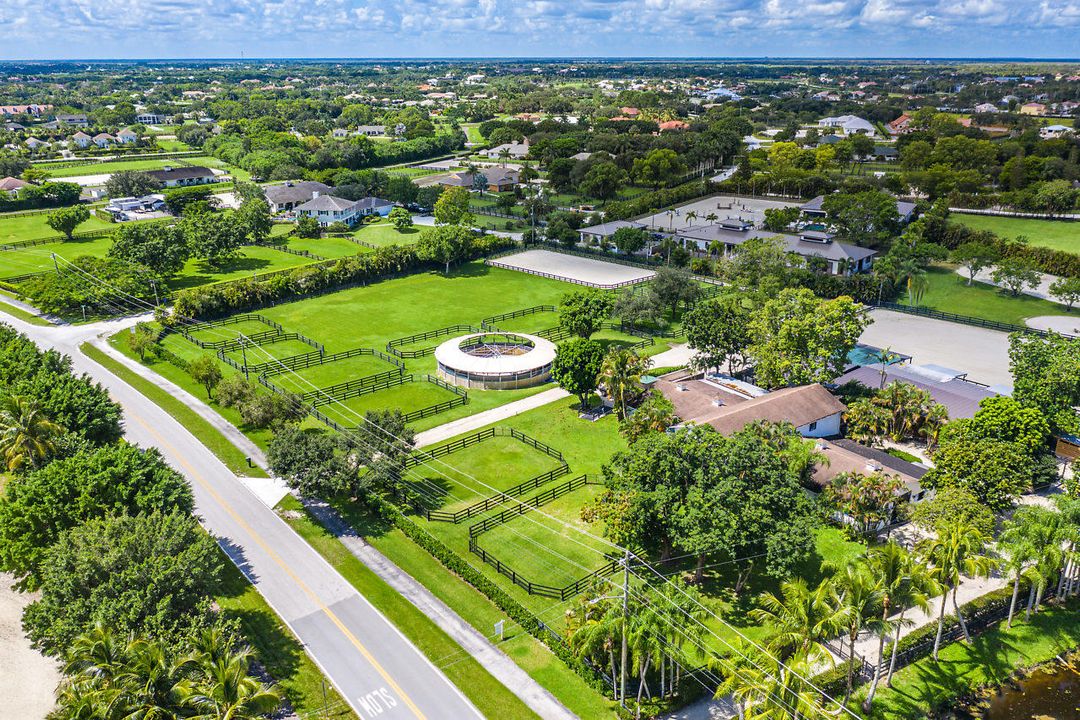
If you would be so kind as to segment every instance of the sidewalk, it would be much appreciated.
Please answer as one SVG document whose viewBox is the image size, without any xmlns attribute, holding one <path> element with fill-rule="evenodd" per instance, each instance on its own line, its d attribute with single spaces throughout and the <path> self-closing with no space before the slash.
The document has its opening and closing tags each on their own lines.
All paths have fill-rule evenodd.
<svg viewBox="0 0 1080 720">
<path fill-rule="evenodd" d="M 416 607 L 445 632 L 494 677 L 509 689 L 544 720 L 576 720 L 576 716 L 481 633 L 466 622 L 449 607 L 417 581 L 356 534 L 355 530 L 330 506 L 320 501 L 304 500 L 304 504 L 321 525 L 335 536 L 357 559 Z"/>
<path fill-rule="evenodd" d="M 441 425 L 417 434 L 415 446 L 418 448 L 431 445 L 467 432 L 479 429 L 493 423 L 498 422 L 567 397 L 569 393 L 560 388 L 553 388 L 532 396 L 489 410 Z"/>
</svg>

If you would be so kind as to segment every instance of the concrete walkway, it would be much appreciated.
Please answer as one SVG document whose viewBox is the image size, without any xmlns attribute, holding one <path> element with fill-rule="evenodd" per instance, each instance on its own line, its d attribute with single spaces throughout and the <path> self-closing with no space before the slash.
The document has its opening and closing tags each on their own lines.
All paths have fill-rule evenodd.
<svg viewBox="0 0 1080 720">
<path fill-rule="evenodd" d="M 450 422 L 416 434 L 416 447 L 422 447 L 431 445 L 467 432 L 473 431 L 567 397 L 569 393 L 560 388 L 553 388 L 532 396 L 495 408 Z"/>
<path fill-rule="evenodd" d="M 1049 288 L 1052 283 L 1059 279 L 1058 276 L 1043 273 L 1039 273 L 1040 281 L 1038 285 L 1033 288 L 1027 286 L 1022 290 L 1023 294 L 1042 299 L 1061 305 L 1066 304 L 1050 295 Z M 982 270 L 975 275 L 975 282 L 984 283 L 995 287 L 1002 288 L 1000 284 L 994 282 L 991 277 L 995 267 L 989 267 Z M 964 267 L 956 268 L 956 273 L 968 281 L 971 276 Z"/>
<path fill-rule="evenodd" d="M 574 720 L 576 716 L 480 632 L 467 623 L 452 609 L 432 594 L 429 590 L 370 545 L 330 506 L 320 501 L 304 500 L 304 504 L 321 525 L 338 538 L 351 554 L 433 621 L 494 677 L 517 696 L 537 714 L 546 720 Z"/>
<path fill-rule="evenodd" d="M 653 368 L 678 367 L 687 366 L 695 352 L 685 343 L 672 346 L 669 350 L 657 354 L 651 357 Z"/>
</svg>

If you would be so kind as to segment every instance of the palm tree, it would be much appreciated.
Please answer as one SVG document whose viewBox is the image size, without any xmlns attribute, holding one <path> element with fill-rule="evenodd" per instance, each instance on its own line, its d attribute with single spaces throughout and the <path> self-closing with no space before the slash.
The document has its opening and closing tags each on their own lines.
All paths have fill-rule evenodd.
<svg viewBox="0 0 1080 720">
<path fill-rule="evenodd" d="M 894 591 L 892 598 L 892 606 L 901 608 L 899 615 L 893 623 L 893 636 L 891 646 L 889 669 L 886 678 L 886 686 L 891 687 L 897 659 L 901 629 L 912 623 L 904 618 L 909 607 L 916 607 L 926 612 L 930 611 L 930 599 L 944 591 L 935 579 L 932 572 L 916 553 L 908 553 L 906 571 L 909 581 Z"/>
<path fill-rule="evenodd" d="M 588 659 L 602 663 L 606 662 L 610 670 L 611 683 L 616 700 L 619 700 L 618 663 L 616 650 L 621 636 L 623 617 L 621 609 L 608 599 L 601 596 L 606 586 L 598 585 L 591 592 L 580 596 L 575 606 L 566 612 L 566 632 L 569 644 L 576 657 L 583 660 Z"/>
<path fill-rule="evenodd" d="M 871 570 L 864 560 L 860 558 L 836 568 L 827 564 L 825 569 L 834 571 L 829 581 L 838 600 L 836 621 L 841 624 L 846 632 L 849 643 L 849 661 L 847 665 L 847 677 L 844 701 L 845 706 L 850 697 L 853 687 L 853 676 L 855 653 L 855 643 L 861 630 L 865 628 L 877 629 L 884 635 L 884 621 L 878 618 L 877 610 L 883 598 L 883 588 L 880 579 Z"/>
<path fill-rule="evenodd" d="M 737 649 L 732 656 L 719 660 L 717 666 L 724 679 L 716 690 L 715 697 L 733 696 L 739 719 L 766 720 L 809 720 L 822 717 L 821 694 L 805 679 L 812 676 L 827 653 L 801 654 L 783 661 L 771 653 L 761 653 L 745 646 Z"/>
<path fill-rule="evenodd" d="M 685 218 L 688 224 L 688 226 L 692 227 L 694 221 L 699 218 L 697 211 L 690 211 L 685 214 Z"/>
<path fill-rule="evenodd" d="M 711 224 L 715 224 L 719 218 L 715 212 L 711 212 L 706 215 L 704 219 Z"/>
<path fill-rule="evenodd" d="M 627 408 L 630 397 L 639 387 L 642 374 L 648 370 L 652 360 L 639 356 L 627 348 L 613 348 L 604 358 L 598 380 L 605 388 L 607 393 L 612 398 L 619 421 L 624 421 L 627 416 Z"/>
<path fill-rule="evenodd" d="M 878 632 L 879 641 L 874 674 L 871 685 L 863 704 L 864 711 L 869 713 L 881 676 L 885 637 L 894 627 L 897 635 L 893 642 L 893 657 L 894 661 L 903 612 L 910 604 L 928 608 L 926 596 L 919 589 L 915 578 L 919 565 L 913 561 L 913 556 L 893 540 L 884 545 L 872 548 L 867 553 L 866 564 L 867 570 L 878 582 L 880 590 L 881 613 Z M 901 609 L 901 618 L 890 622 L 890 616 L 898 605 Z"/>
<path fill-rule="evenodd" d="M 935 579 L 943 588 L 933 655 L 934 660 L 938 660 L 938 653 L 943 632 L 946 601 L 951 591 L 955 614 L 966 641 L 970 642 L 970 635 L 957 601 L 957 595 L 962 576 L 975 577 L 988 577 L 995 563 L 984 554 L 989 540 L 978 527 L 964 520 L 945 520 L 938 530 L 937 537 L 924 541 L 921 546 L 923 556 L 931 564 Z"/>
<path fill-rule="evenodd" d="M 841 629 L 837 616 L 838 600 L 829 583 L 822 583 L 812 589 L 802 577 L 781 583 L 779 597 L 768 591 L 759 596 L 756 608 L 750 610 L 750 617 L 757 623 L 767 626 L 773 633 L 767 647 L 781 659 L 787 659 L 799 655 L 804 657 L 822 650 L 824 641 Z"/>
<path fill-rule="evenodd" d="M 999 546 L 1003 549 L 1005 556 L 1002 567 L 1013 580 L 1013 588 L 1006 628 L 1011 628 L 1020 588 L 1021 581 L 1028 577 L 1029 569 L 1036 562 L 1039 552 L 1036 542 L 1038 526 L 1041 522 L 1037 511 L 1045 509 L 1036 506 L 1023 506 L 1017 509 L 1006 525 L 999 539 Z"/>
<path fill-rule="evenodd" d="M 53 439 L 64 430 L 46 417 L 36 402 L 27 397 L 19 395 L 9 395 L 0 399 L 0 450 L 3 454 L 8 471 L 16 471 L 23 467 L 36 468 L 54 449 Z"/>
<path fill-rule="evenodd" d="M 208 720 L 252 720 L 274 712 L 281 703 L 281 696 L 277 690 L 257 680 L 249 674 L 253 654 L 250 648 L 232 649 L 232 640 L 218 630 L 205 632 L 195 643 L 195 649 L 189 659 L 197 666 L 200 677 L 185 698 L 184 704 L 198 713 L 196 717 Z"/>
<path fill-rule="evenodd" d="M 1058 598 L 1068 599 L 1072 595 L 1077 579 L 1077 565 L 1080 558 L 1078 551 L 1080 544 L 1080 498 L 1068 495 L 1056 495 L 1053 500 L 1056 508 L 1061 516 L 1061 532 L 1063 544 L 1065 551 L 1062 571 L 1057 594 Z M 1080 464 L 1074 464 L 1074 476 L 1080 476 Z"/>
</svg>

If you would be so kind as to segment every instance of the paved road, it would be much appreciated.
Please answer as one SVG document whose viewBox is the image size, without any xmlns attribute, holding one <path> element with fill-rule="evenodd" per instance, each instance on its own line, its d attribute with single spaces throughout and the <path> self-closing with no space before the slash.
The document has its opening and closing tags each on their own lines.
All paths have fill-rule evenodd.
<svg viewBox="0 0 1080 720">
<path fill-rule="evenodd" d="M 138 445 L 158 447 L 172 465 L 187 477 L 193 488 L 198 512 L 205 526 L 299 638 L 333 684 L 362 719 L 469 720 L 483 715 L 388 621 L 286 523 L 258 499 L 196 438 L 165 412 L 121 380 L 79 352 L 78 345 L 106 329 L 113 331 L 135 322 L 130 320 L 85 326 L 39 327 L 11 318 L 3 319 L 44 347 L 51 347 L 72 356 L 75 369 L 98 379 L 124 408 L 127 438 Z"/>
</svg>

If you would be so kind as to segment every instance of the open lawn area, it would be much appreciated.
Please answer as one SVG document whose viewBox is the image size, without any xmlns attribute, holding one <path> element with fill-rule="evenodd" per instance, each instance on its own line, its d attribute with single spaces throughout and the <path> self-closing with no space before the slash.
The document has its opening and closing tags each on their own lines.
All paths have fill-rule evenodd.
<svg viewBox="0 0 1080 720">
<path fill-rule="evenodd" d="M 189 259 L 182 270 L 170 280 L 169 287 L 175 291 L 196 286 L 248 277 L 263 272 L 268 272 L 313 263 L 313 259 L 288 253 L 267 246 L 246 246 L 241 248 L 238 256 L 225 262 L 219 267 L 212 267 L 203 260 L 197 259 Z"/>
<path fill-rule="evenodd" d="M 969 287 L 965 278 L 957 274 L 951 266 L 933 266 L 926 271 L 929 285 L 919 305 L 941 311 L 1023 326 L 1027 318 L 1049 315 L 1064 315 L 1063 306 L 1026 295 L 1014 296 L 1005 291 L 984 283 L 974 283 Z M 905 297 L 899 301 L 903 304 L 912 304 L 909 298 Z"/>
<path fill-rule="evenodd" d="M 359 226 L 351 233 L 356 240 L 378 246 L 382 246 L 398 244 L 403 245 L 415 243 L 420 238 L 423 228 L 415 226 L 399 231 L 390 223 L 386 220 Z"/>
<path fill-rule="evenodd" d="M 1031 245 L 1080 254 L 1080 222 L 1074 221 L 1033 219 L 952 213 L 950 219 L 977 230 L 988 230 L 1004 238 L 1027 237 Z"/>
<path fill-rule="evenodd" d="M 89 162 L 61 167 L 53 167 L 49 165 L 36 165 L 47 172 L 50 178 L 60 180 L 67 177 L 90 175 L 107 174 L 130 170 L 139 171 L 148 171 L 162 169 L 167 166 L 175 166 L 179 164 L 177 159 L 135 159 L 110 162 Z"/>
<path fill-rule="evenodd" d="M 337 258 L 350 256 L 369 251 L 369 249 L 343 237 L 329 237 L 311 238 L 289 237 L 287 247 L 294 250 L 306 251 L 325 258 Z"/>
<path fill-rule="evenodd" d="M 54 237 L 62 234 L 49 227 L 47 223 L 48 213 L 33 213 L 33 214 L 13 216 L 0 216 L 0 244 Z M 99 219 L 91 213 L 90 218 L 76 228 L 75 233 L 98 230 L 115 229 L 116 225 Z"/>
<path fill-rule="evenodd" d="M 54 270 L 53 253 L 70 261 L 82 256 L 103 257 L 112 245 L 112 238 L 108 236 L 85 240 L 77 239 L 70 242 L 57 242 L 10 250 L 0 251 L 0 279 L 13 277 L 31 273 Z"/>
<path fill-rule="evenodd" d="M 955 699 L 979 687 L 1001 685 L 1018 669 L 1043 663 L 1080 646 L 1080 608 L 1075 601 L 1066 606 L 1045 609 L 1026 622 L 1021 619 L 1008 630 L 1002 624 L 974 639 L 972 643 L 956 642 L 943 647 L 937 662 L 928 657 L 898 671 L 893 680 L 893 688 L 880 687 L 871 716 L 875 720 L 906 720 L 926 717 L 929 708 L 945 709 L 955 707 Z M 866 691 L 865 687 L 856 693 L 855 701 L 863 699 Z"/>
</svg>

